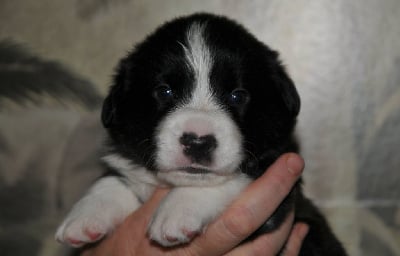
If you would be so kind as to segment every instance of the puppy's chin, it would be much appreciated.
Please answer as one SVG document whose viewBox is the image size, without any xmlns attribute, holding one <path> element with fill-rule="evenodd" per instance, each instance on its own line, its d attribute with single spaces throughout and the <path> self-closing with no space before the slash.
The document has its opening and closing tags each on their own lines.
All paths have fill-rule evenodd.
<svg viewBox="0 0 400 256">
<path fill-rule="evenodd" d="M 223 174 L 215 172 L 209 169 L 203 168 L 185 167 L 172 170 L 162 170 L 158 171 L 157 176 L 159 179 L 173 186 L 212 186 L 220 184 L 225 182 L 239 175 L 239 172 L 229 173 L 223 173 Z"/>
</svg>

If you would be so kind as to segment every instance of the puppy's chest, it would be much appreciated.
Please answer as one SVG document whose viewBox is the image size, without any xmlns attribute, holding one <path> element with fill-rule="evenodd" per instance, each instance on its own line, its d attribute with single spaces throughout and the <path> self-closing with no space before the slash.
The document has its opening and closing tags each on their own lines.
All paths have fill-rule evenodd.
<svg viewBox="0 0 400 256">
<path fill-rule="evenodd" d="M 138 198 L 142 203 L 146 201 L 150 198 L 154 191 L 158 187 L 169 187 L 165 183 L 158 179 L 154 172 L 152 172 L 143 167 L 139 167 L 128 170 L 118 170 L 123 176 L 122 181 Z"/>
</svg>

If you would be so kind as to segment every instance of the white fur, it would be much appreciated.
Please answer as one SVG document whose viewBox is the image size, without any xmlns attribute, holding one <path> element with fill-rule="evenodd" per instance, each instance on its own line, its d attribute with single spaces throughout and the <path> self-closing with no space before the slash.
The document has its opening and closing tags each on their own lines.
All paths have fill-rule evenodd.
<svg viewBox="0 0 400 256">
<path fill-rule="evenodd" d="M 182 46 L 184 48 L 185 54 L 189 68 L 194 72 L 195 76 L 195 89 L 193 93 L 194 97 L 193 96 L 185 107 L 193 108 L 198 109 L 206 109 L 217 108 L 216 102 L 214 102 L 210 88 L 210 82 L 209 77 L 211 69 L 213 64 L 213 60 L 211 54 L 203 37 L 204 30 L 206 25 L 195 23 L 190 26 L 186 36 L 186 42 L 188 45 L 188 47 Z"/>
<path fill-rule="evenodd" d="M 164 246 L 172 246 L 178 244 L 189 242 L 194 234 L 201 233 L 209 222 L 222 212 L 222 211 L 249 183 L 251 180 L 243 175 L 237 175 L 237 176 L 217 186 L 191 187 L 178 187 L 173 189 L 162 202 L 154 216 L 149 227 L 149 234 L 151 239 L 156 241 Z"/>
<path fill-rule="evenodd" d="M 106 163 L 113 167 L 118 169 L 121 173 L 127 175 L 121 181 L 119 177 L 110 176 L 102 178 L 95 183 L 88 192 L 73 208 L 56 232 L 56 239 L 61 242 L 70 244 L 75 247 L 79 247 L 87 243 L 95 242 L 110 232 L 131 213 L 141 206 L 141 201 L 146 201 L 149 197 L 157 184 L 162 185 L 154 174 L 145 169 L 135 166 L 128 160 L 116 154 L 112 154 L 103 158 Z M 197 187 L 174 187 L 162 202 L 155 214 L 149 227 L 150 238 L 165 246 L 171 246 L 190 241 L 193 235 L 201 232 L 209 222 L 214 218 L 247 186 L 251 180 L 244 175 L 236 173 L 229 175 L 221 176 L 221 184 L 215 185 L 201 186 L 202 177 L 193 175 L 191 178 L 193 182 L 198 181 Z M 87 233 L 98 234 L 94 239 Z"/>
<path fill-rule="evenodd" d="M 154 190 L 158 186 L 163 186 L 162 182 L 154 175 L 154 172 L 150 172 L 145 168 L 141 166 L 134 164 L 129 160 L 117 154 L 111 154 L 103 157 L 103 161 L 109 166 L 117 170 L 125 177 L 124 182 L 127 187 L 138 197 L 140 201 L 144 202 L 150 197 Z"/>
<path fill-rule="evenodd" d="M 226 179 L 226 176 L 230 175 L 236 171 L 239 164 L 242 160 L 241 141 L 241 136 L 239 130 L 230 118 L 223 111 L 207 111 L 183 108 L 171 113 L 160 126 L 157 136 L 157 141 L 158 149 L 156 161 L 160 169 L 159 177 L 174 185 L 193 185 L 216 184 Z M 181 167 L 189 166 L 198 167 L 190 162 L 183 153 L 182 146 L 178 141 L 184 132 L 194 132 L 201 136 L 207 134 L 214 134 L 218 144 L 213 156 L 213 161 L 207 168 L 213 172 L 202 176 L 185 173 L 177 170 Z M 202 123 L 200 127 L 188 129 L 195 123 Z"/>
<path fill-rule="evenodd" d="M 68 243 L 76 248 L 86 243 L 93 242 L 101 238 L 115 228 L 120 223 L 132 212 L 138 208 L 141 204 L 137 197 L 119 180 L 115 177 L 106 177 L 97 181 L 94 185 L 82 199 L 76 203 L 66 218 L 56 232 L 56 239 L 61 242 Z M 94 238 L 90 237 L 89 233 L 99 235 Z"/>
</svg>

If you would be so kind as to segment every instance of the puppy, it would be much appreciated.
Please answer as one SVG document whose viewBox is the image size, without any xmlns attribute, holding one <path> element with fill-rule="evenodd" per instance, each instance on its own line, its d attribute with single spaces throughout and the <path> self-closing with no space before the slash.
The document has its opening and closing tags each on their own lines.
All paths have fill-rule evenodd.
<svg viewBox="0 0 400 256">
<path fill-rule="evenodd" d="M 147 200 L 157 186 L 168 186 L 172 188 L 161 204 L 153 217 L 148 229 L 149 237 L 163 246 L 172 246 L 189 242 L 194 235 L 199 233 L 253 180 L 260 176 L 282 153 L 296 150 L 292 134 L 300 107 L 300 99 L 293 83 L 280 63 L 277 53 L 259 41 L 241 26 L 226 18 L 207 14 L 196 14 L 176 19 L 160 27 L 121 61 L 117 69 L 113 85 L 103 105 L 102 121 L 109 134 L 108 153 L 103 159 L 111 172 L 97 181 L 88 192 L 73 208 L 56 233 L 57 240 L 78 247 L 101 239 Z M 279 227 L 291 209 L 295 207 L 296 219 L 307 222 L 310 226 L 309 234 L 304 242 L 301 255 L 345 255 L 344 250 L 333 235 L 324 219 L 310 202 L 303 197 L 298 183 L 275 213 L 255 234 L 271 231 Z"/>
</svg>

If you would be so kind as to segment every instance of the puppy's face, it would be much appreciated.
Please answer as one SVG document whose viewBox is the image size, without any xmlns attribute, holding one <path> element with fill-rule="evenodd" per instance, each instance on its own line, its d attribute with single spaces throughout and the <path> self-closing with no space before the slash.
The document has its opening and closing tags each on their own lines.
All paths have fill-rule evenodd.
<svg viewBox="0 0 400 256">
<path fill-rule="evenodd" d="M 258 41 L 240 26 L 224 18 L 208 15 L 197 15 L 187 18 L 182 18 L 166 24 L 149 37 L 121 62 L 115 78 L 115 83 L 105 101 L 102 116 L 103 122 L 111 137 L 112 148 L 124 157 L 157 172 L 159 177 L 175 185 L 206 184 L 217 183 L 240 171 L 256 178 L 280 154 L 286 150 L 299 108 L 299 99 L 293 84 L 281 66 L 277 58 L 277 54 Z"/>
</svg>

